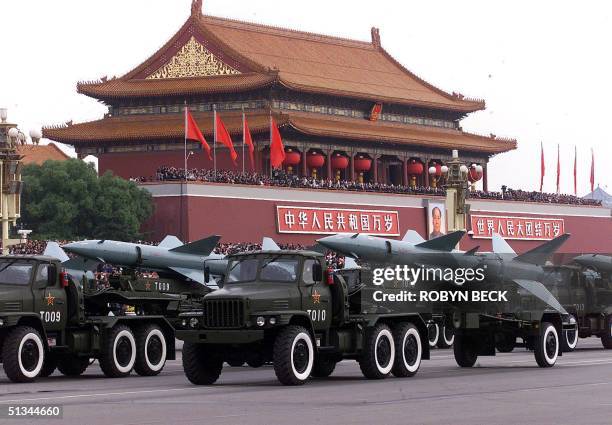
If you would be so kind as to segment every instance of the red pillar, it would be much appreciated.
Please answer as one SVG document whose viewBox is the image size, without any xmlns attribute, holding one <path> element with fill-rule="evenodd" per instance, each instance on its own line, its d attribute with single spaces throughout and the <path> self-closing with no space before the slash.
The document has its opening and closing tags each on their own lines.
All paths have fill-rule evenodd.
<svg viewBox="0 0 612 425">
<path fill-rule="evenodd" d="M 354 160 L 355 153 L 353 152 L 351 152 L 349 156 L 350 162 L 350 173 L 349 178 L 350 176 L 350 181 L 355 181 L 355 177 Z"/>
<path fill-rule="evenodd" d="M 429 159 L 426 159 L 425 162 L 425 169 L 424 174 L 425 172 L 425 178 L 424 187 L 430 187 L 431 185 L 431 183 L 429 173 L 429 168 L 430 164 L 429 163 Z"/>
<path fill-rule="evenodd" d="M 375 155 L 373 157 L 373 183 L 378 183 L 378 157 L 379 156 Z"/>
<path fill-rule="evenodd" d="M 308 171 L 307 168 L 307 149 L 303 149 L 302 152 L 302 176 L 307 176 Z"/>
<path fill-rule="evenodd" d="M 332 151 L 327 151 L 326 160 L 327 178 L 328 180 L 332 180 L 332 169 L 331 165 Z"/>
<path fill-rule="evenodd" d="M 402 167 L 403 171 L 402 176 L 402 184 L 403 186 L 407 186 L 409 185 L 408 172 L 407 167 L 408 169 L 408 159 L 406 158 L 404 158 L 402 162 Z"/>
<path fill-rule="evenodd" d="M 484 164 L 483 165 L 483 190 L 484 192 L 488 192 L 488 170 L 487 163 L 486 163 Z"/>
</svg>

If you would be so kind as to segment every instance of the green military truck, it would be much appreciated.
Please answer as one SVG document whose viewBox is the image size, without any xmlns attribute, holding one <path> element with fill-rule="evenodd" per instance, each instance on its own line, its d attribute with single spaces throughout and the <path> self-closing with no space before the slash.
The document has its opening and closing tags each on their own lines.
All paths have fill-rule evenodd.
<svg viewBox="0 0 612 425">
<path fill-rule="evenodd" d="M 603 345 L 606 349 L 612 349 L 612 280 L 608 273 L 589 268 L 571 264 L 567 265 L 547 267 L 548 276 L 543 282 L 550 291 L 573 317 L 578 324 L 578 331 L 572 331 L 566 332 L 562 341 L 564 347 L 568 352 L 576 348 L 579 339 L 594 336 L 600 337 Z"/>
<path fill-rule="evenodd" d="M 307 251 L 260 251 L 233 255 L 228 258 L 228 266 L 222 288 L 203 297 L 200 307 L 181 314 L 182 320 L 176 333 L 177 338 L 185 341 L 182 356 L 185 374 L 192 383 L 199 385 L 213 384 L 219 377 L 224 362 L 257 364 L 272 363 L 278 380 L 285 385 L 302 385 L 311 377 L 327 377 L 332 373 L 337 363 L 344 359 L 352 359 L 358 362 L 364 376 L 371 379 L 382 379 L 392 374 L 398 377 L 409 377 L 417 373 L 422 359 L 430 358 L 426 324 L 419 313 L 396 313 L 384 314 L 368 312 L 361 303 L 359 270 L 333 272 L 325 267 L 325 258 L 319 253 Z"/>
<path fill-rule="evenodd" d="M 52 374 L 56 368 L 64 375 L 74 376 L 82 374 L 90 364 L 91 359 L 98 359 L 103 373 L 109 377 L 123 377 L 135 370 L 139 375 L 151 376 L 160 373 L 167 359 L 175 359 L 174 330 L 171 321 L 177 319 L 181 305 L 189 305 L 187 296 L 181 294 L 184 288 L 173 286 L 176 282 L 166 279 L 145 279 L 132 276 L 122 276 L 111 279 L 111 287 L 98 289 L 85 282 L 77 282 L 64 270 L 57 259 L 47 256 L 0 256 L 0 359 L 7 377 L 13 382 L 26 382 Z M 192 293 L 202 291 L 194 289 Z"/>
</svg>

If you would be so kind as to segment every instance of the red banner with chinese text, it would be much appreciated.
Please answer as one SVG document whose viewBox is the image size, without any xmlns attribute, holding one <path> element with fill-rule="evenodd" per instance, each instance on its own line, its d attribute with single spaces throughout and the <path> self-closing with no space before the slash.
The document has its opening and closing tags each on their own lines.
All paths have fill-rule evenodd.
<svg viewBox="0 0 612 425">
<path fill-rule="evenodd" d="M 497 233 L 506 239 L 531 240 L 550 240 L 565 233 L 564 223 L 564 219 L 541 218 L 521 217 L 471 215 L 471 223 L 472 237 L 490 239 L 493 233 Z"/>
<path fill-rule="evenodd" d="M 364 210 L 316 208 L 297 206 L 277 206 L 277 227 L 279 233 L 325 234 L 348 233 L 360 233 L 384 236 L 399 236 L 399 217 L 397 211 Z"/>
</svg>

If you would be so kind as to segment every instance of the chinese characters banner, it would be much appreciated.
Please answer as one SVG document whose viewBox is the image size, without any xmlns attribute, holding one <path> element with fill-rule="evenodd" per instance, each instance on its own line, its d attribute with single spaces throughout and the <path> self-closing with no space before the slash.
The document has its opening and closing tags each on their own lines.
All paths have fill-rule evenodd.
<svg viewBox="0 0 612 425">
<path fill-rule="evenodd" d="M 507 239 L 536 240 L 549 240 L 561 235 L 565 232 L 563 219 L 539 218 L 514 217 L 498 216 L 471 215 L 471 229 L 473 233 L 472 238 L 491 238 L 493 233 L 497 233 Z"/>
<path fill-rule="evenodd" d="M 399 219 L 397 211 L 362 210 L 316 208 L 296 206 L 277 206 L 277 221 L 279 233 L 329 234 L 342 233 L 362 233 L 374 235 L 399 236 Z"/>
</svg>

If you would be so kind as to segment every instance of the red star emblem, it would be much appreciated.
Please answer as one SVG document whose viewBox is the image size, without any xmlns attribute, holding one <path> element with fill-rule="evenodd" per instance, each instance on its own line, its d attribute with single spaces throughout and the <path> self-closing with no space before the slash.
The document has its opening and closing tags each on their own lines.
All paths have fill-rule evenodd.
<svg viewBox="0 0 612 425">
<path fill-rule="evenodd" d="M 150 290 L 151 288 L 151 284 L 152 283 L 149 282 L 145 283 L 145 288 L 146 290 Z"/>
<path fill-rule="evenodd" d="M 315 290 L 312 294 L 311 296 L 312 296 L 313 303 L 316 304 L 320 303 L 321 294 L 319 292 Z"/>
<path fill-rule="evenodd" d="M 47 306 L 52 306 L 54 305 L 54 301 L 56 297 L 51 295 L 50 293 L 44 298 L 47 302 Z"/>
</svg>

